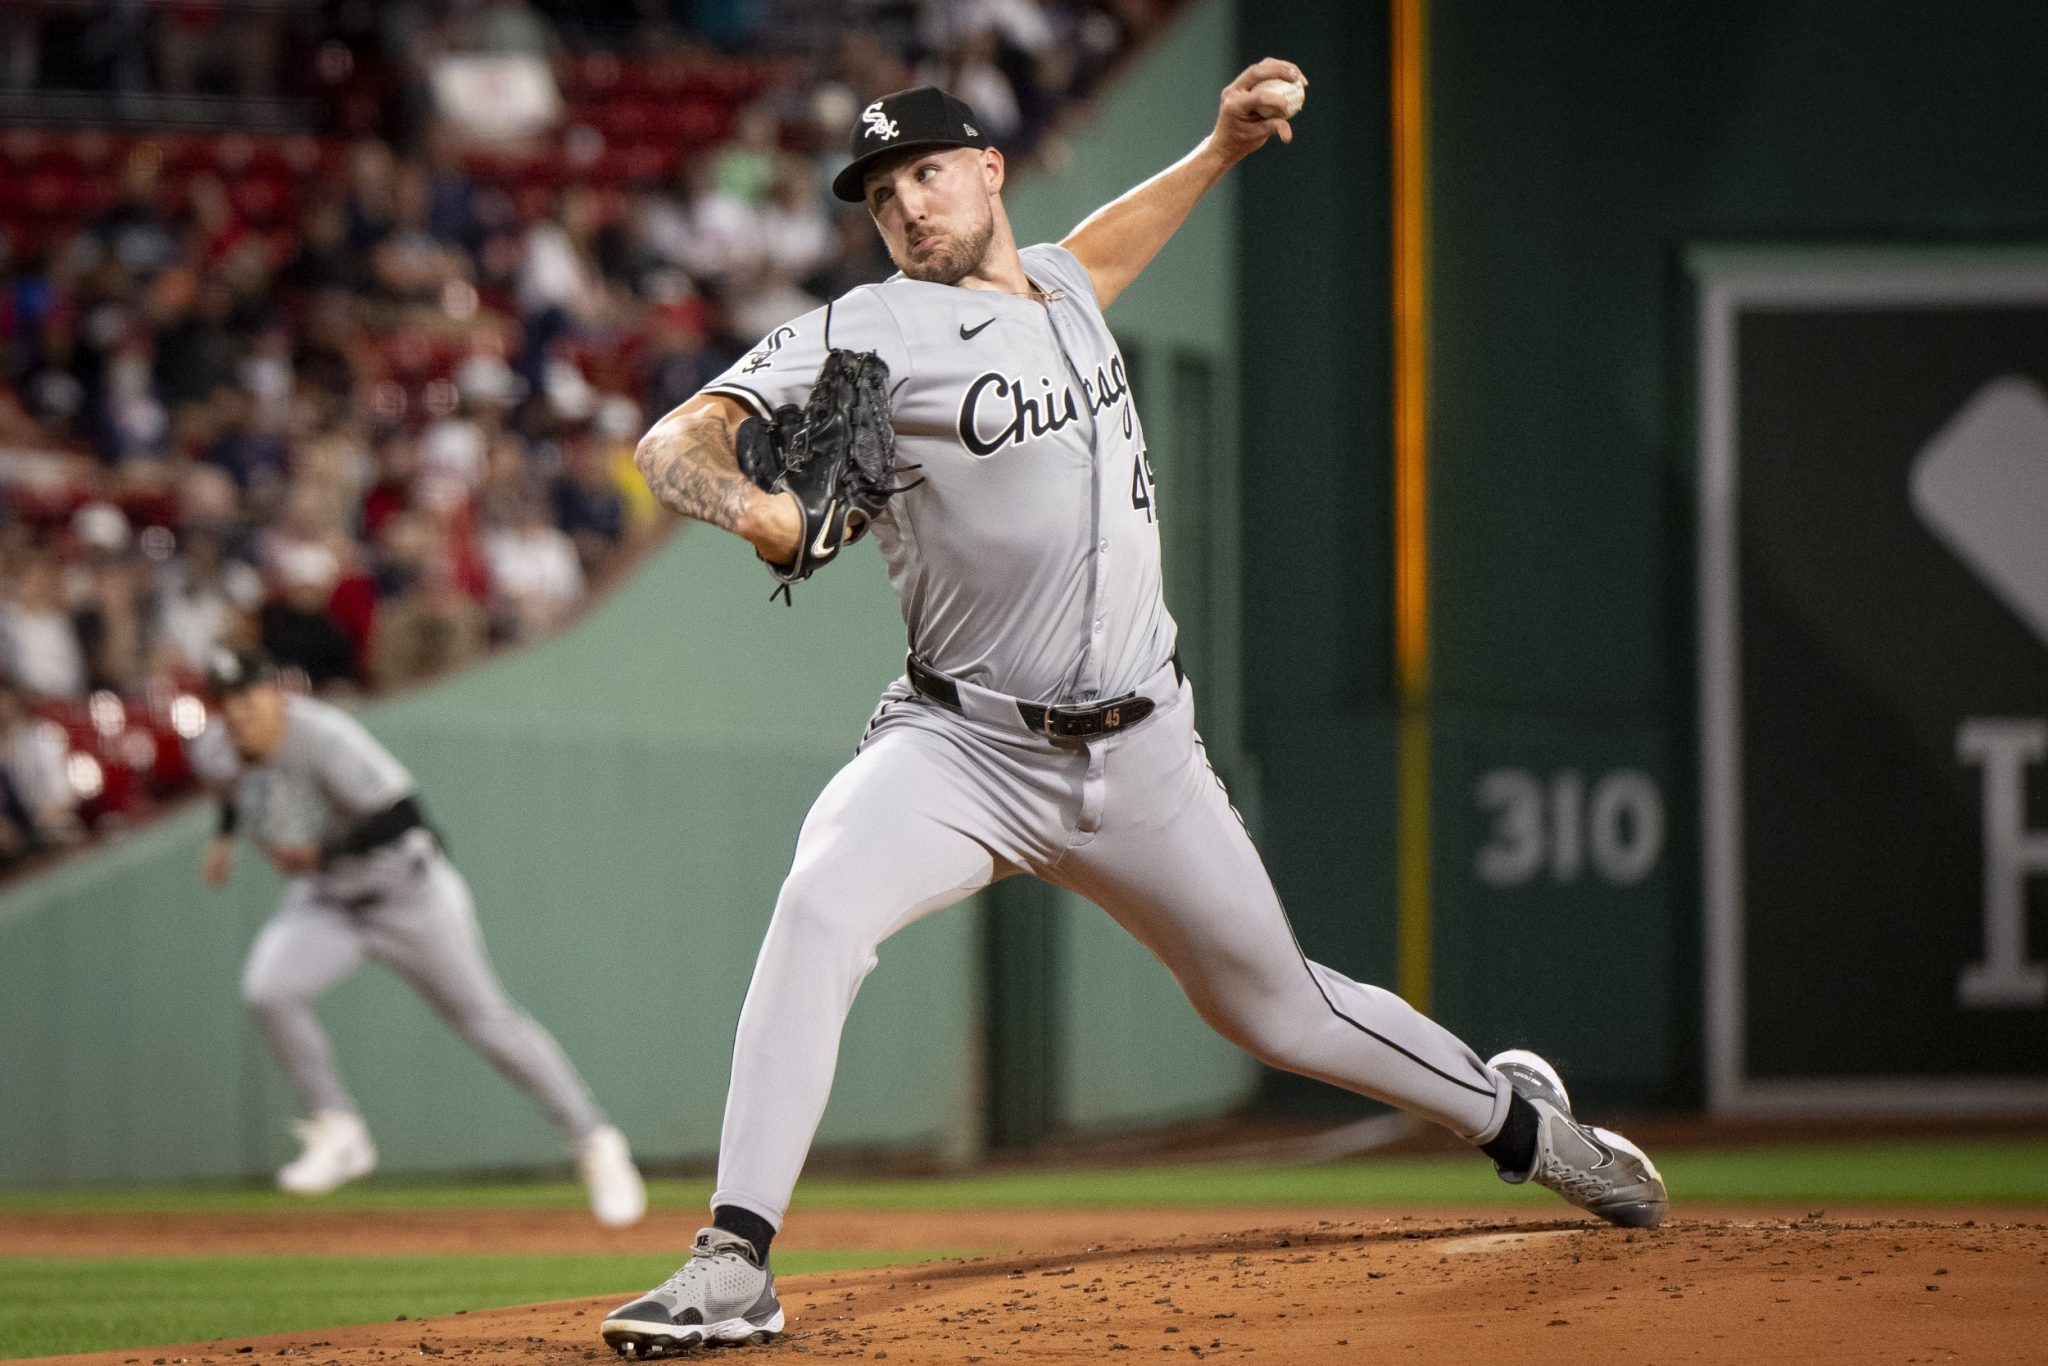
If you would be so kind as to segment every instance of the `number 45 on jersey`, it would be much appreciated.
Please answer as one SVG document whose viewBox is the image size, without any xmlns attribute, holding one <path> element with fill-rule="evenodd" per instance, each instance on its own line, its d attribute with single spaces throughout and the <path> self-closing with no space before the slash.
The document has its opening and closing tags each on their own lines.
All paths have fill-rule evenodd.
<svg viewBox="0 0 2048 1366">
<path fill-rule="evenodd" d="M 1156 521 L 1153 497 L 1154 476 L 1150 468 L 1146 450 L 1141 448 L 1134 458 L 1132 481 L 1132 507 L 1144 512 L 1148 522 Z"/>
</svg>

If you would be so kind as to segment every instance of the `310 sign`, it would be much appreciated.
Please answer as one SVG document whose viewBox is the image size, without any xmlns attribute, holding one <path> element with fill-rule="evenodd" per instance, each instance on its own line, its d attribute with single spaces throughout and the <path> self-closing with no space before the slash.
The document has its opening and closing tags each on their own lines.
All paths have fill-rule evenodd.
<svg viewBox="0 0 2048 1366">
<path fill-rule="evenodd" d="M 1585 775 L 1574 769 L 1560 770 L 1546 778 L 1524 768 L 1497 768 L 1482 775 L 1475 788 L 1476 803 L 1491 819 L 1490 839 L 1476 852 L 1474 867 L 1479 879 L 1496 887 L 1523 886 L 1546 870 L 1552 882 L 1569 883 L 1583 876 L 1588 867 L 1608 883 L 1624 886 L 1640 882 L 1656 867 L 1665 841 L 1665 812 L 1658 784 L 1649 774 L 1631 768 L 1608 772 L 1588 787 Z"/>
</svg>

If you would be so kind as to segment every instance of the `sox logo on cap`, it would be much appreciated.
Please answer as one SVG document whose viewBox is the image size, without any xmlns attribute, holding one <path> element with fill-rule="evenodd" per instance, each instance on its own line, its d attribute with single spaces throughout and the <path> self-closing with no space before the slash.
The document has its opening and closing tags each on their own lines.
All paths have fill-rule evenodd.
<svg viewBox="0 0 2048 1366">
<path fill-rule="evenodd" d="M 867 137 L 879 137 L 885 140 L 893 139 L 899 135 L 899 124 L 888 118 L 883 109 L 883 101 L 877 100 L 865 109 L 862 115 L 862 121 L 867 126 Z"/>
</svg>

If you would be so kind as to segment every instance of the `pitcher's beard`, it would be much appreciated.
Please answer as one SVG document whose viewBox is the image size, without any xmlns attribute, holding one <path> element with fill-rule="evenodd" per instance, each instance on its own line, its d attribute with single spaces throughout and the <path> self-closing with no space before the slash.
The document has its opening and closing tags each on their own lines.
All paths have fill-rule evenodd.
<svg viewBox="0 0 2048 1366">
<path fill-rule="evenodd" d="M 950 234 L 920 259 L 899 258 L 897 264 L 907 277 L 923 282 L 953 285 L 982 265 L 993 236 L 993 214 L 966 234 Z"/>
</svg>

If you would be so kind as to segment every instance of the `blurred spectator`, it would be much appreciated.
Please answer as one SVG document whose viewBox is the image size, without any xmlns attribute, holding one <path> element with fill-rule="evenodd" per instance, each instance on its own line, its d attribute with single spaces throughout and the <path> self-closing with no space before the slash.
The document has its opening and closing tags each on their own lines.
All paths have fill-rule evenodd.
<svg viewBox="0 0 2048 1366">
<path fill-rule="evenodd" d="M 642 360 L 642 383 L 651 417 L 658 418 L 692 396 L 721 372 L 724 362 L 709 352 L 704 329 L 705 308 L 695 303 L 678 303 L 654 310 L 647 323 L 647 345 Z"/>
<path fill-rule="evenodd" d="M 807 282 L 807 287 L 821 298 L 835 299 L 859 285 L 886 279 L 895 268 L 866 214 L 857 212 L 839 216 L 835 222 L 836 250 L 831 253 L 828 265 Z"/>
<path fill-rule="evenodd" d="M 762 337 L 780 325 L 822 306 L 824 301 L 802 289 L 786 270 L 765 265 L 750 277 L 747 288 L 741 296 L 728 305 L 727 314 L 732 326 L 741 337 Z"/>
<path fill-rule="evenodd" d="M 215 265 L 228 256 L 249 234 L 220 179 L 210 173 L 192 177 L 187 189 L 188 199 L 185 245 L 190 262 L 201 267 Z"/>
<path fill-rule="evenodd" d="M 984 132 L 1000 146 L 1014 146 L 1023 126 L 1021 109 L 1015 88 L 998 64 L 998 42 L 993 20 L 973 25 L 921 73 L 924 83 L 938 85 L 965 101 L 981 119 Z"/>
<path fill-rule="evenodd" d="M 87 680 L 86 659 L 65 601 L 61 570 L 52 555 L 38 551 L 22 565 L 10 598 L 0 602 L 0 666 L 34 697 L 76 699 L 85 696 Z"/>
<path fill-rule="evenodd" d="M 156 395 L 154 376 L 154 339 L 140 327 L 127 331 L 115 345 L 103 368 L 101 409 L 104 426 L 103 452 L 109 462 L 121 467 L 168 457 L 172 425 L 165 408 Z"/>
<path fill-rule="evenodd" d="M 759 217 L 759 244 L 764 265 L 793 280 L 805 280 L 828 261 L 837 243 L 824 209 L 818 185 L 810 167 L 799 158 L 787 156 L 780 158 Z"/>
<path fill-rule="evenodd" d="M 35 717 L 22 687 L 9 674 L 0 670 L 0 783 L 4 783 L 10 814 L 0 819 L 8 829 L 0 829 L 0 843 L 11 837 L 17 855 L 35 847 L 72 842 L 83 834 L 77 811 L 77 797 L 64 770 L 68 745 L 61 727 Z M 0 846 L 0 862 L 5 862 L 5 848 Z"/>
<path fill-rule="evenodd" d="M 598 224 L 596 202 L 587 190 L 562 194 L 558 207 L 558 219 L 539 219 L 529 226 L 524 237 L 524 256 L 517 280 L 517 302 L 527 333 L 520 369 L 530 383 L 537 382 L 552 344 L 581 327 L 596 324 L 605 312 L 605 291 L 592 249 Z"/>
<path fill-rule="evenodd" d="M 421 576 L 429 560 L 447 555 L 434 519 L 426 513 L 415 510 L 402 510 L 387 518 L 380 532 L 372 561 L 375 588 L 380 603 L 410 591 Z"/>
<path fill-rule="evenodd" d="M 313 542 L 294 542 L 279 550 L 274 572 L 277 594 L 262 607 L 260 615 L 260 645 L 281 666 L 303 669 L 314 689 L 323 692 L 354 681 L 356 645 L 328 609 L 342 569 L 332 550 Z"/>
<path fill-rule="evenodd" d="M 379 689 L 391 689 L 431 677 L 481 656 L 489 644 L 489 617 L 484 607 L 463 590 L 445 553 L 429 556 L 410 585 L 378 606 L 370 647 L 370 677 Z"/>
<path fill-rule="evenodd" d="M 182 553 L 166 564 L 161 576 L 154 628 L 155 638 L 173 651 L 176 664 L 194 678 L 203 676 L 211 652 L 222 643 L 237 648 L 253 645 L 252 624 L 263 598 L 262 579 L 250 565 L 228 558 L 221 536 L 210 530 L 194 530 L 185 537 Z"/>
<path fill-rule="evenodd" d="M 389 519 L 410 504 L 414 484 L 421 470 L 418 439 L 400 429 L 387 429 L 378 436 L 374 444 L 376 476 L 363 501 L 360 519 L 364 532 L 373 539 L 379 537 Z"/>
<path fill-rule="evenodd" d="M 177 486 L 177 515 L 180 526 L 226 536 L 236 527 L 239 514 L 238 492 L 231 478 L 217 467 L 201 464 L 188 464 L 181 470 Z"/>
<path fill-rule="evenodd" d="M 494 604 L 493 615 L 503 636 L 512 641 L 528 640 L 558 624 L 583 593 L 584 578 L 574 543 L 552 522 L 548 502 L 537 489 L 527 488 L 516 501 L 510 523 L 486 534 L 485 549 Z"/>
<path fill-rule="evenodd" d="M 393 301 L 418 305 L 436 305 L 446 285 L 467 278 L 467 261 L 460 249 L 436 237 L 431 226 L 431 189 L 426 170 L 414 162 L 398 168 L 393 180 L 389 227 L 377 240 L 371 254 L 371 274 L 374 285 Z"/>
<path fill-rule="evenodd" d="M 627 536 L 627 507 L 608 451 L 599 437 L 581 434 L 568 442 L 563 471 L 554 483 L 552 494 L 555 524 L 573 541 L 585 577 L 600 577 Z"/>
<path fill-rule="evenodd" d="M 155 319 L 154 378 L 157 396 L 169 409 L 211 398 L 235 386 L 243 344 L 231 324 L 235 299 L 227 281 L 215 272 L 200 276 L 182 267 L 164 272 L 151 292 L 151 311 Z"/>
<path fill-rule="evenodd" d="M 160 211 L 159 181 L 162 168 L 161 152 L 152 144 L 141 144 L 123 163 L 118 201 L 92 224 L 91 236 L 113 261 L 135 274 L 145 276 L 169 264 L 176 255 L 178 243 L 168 218 Z"/>
<path fill-rule="evenodd" d="M 125 515 L 110 503 L 98 502 L 84 505 L 72 517 L 73 536 L 83 553 L 75 572 L 80 586 L 73 599 L 79 604 L 73 618 L 76 635 L 86 661 L 89 686 L 131 696 L 140 690 L 146 672 L 146 590 L 141 567 L 129 556 L 133 532 Z"/>
<path fill-rule="evenodd" d="M 344 215 L 344 243 L 349 252 L 362 256 L 371 251 L 396 224 L 396 161 L 390 145 L 376 139 L 361 139 L 350 148 L 347 185 L 342 203 Z"/>
<path fill-rule="evenodd" d="M 502 428 L 497 412 L 488 405 L 465 405 L 428 425 L 419 438 L 420 466 L 417 479 L 430 481 L 435 487 L 423 494 L 431 500 L 455 499 L 467 500 L 474 496 L 483 476 L 485 455 L 492 439 Z"/>
<path fill-rule="evenodd" d="M 518 302 L 522 317 L 531 320 L 553 311 L 577 321 L 594 320 L 603 308 L 603 291 L 591 248 L 597 225 L 596 200 L 586 191 L 571 191 L 561 196 L 555 217 L 538 219 L 527 229 L 524 247 L 525 254 L 518 281 Z"/>
<path fill-rule="evenodd" d="M 485 207 L 474 182 L 462 168 L 455 138 L 447 129 L 436 127 L 427 139 L 427 228 L 436 240 L 460 248 L 473 255 L 480 249 L 489 229 Z"/>
<path fill-rule="evenodd" d="M 715 168 L 708 158 L 699 157 L 686 164 L 678 180 L 679 194 L 672 200 L 657 201 L 647 207 L 647 235 L 657 253 L 696 279 L 716 288 L 738 271 L 752 265 L 757 255 L 757 225 L 754 212 L 746 203 L 718 187 Z"/>
<path fill-rule="evenodd" d="M 324 550 L 334 565 L 333 578 L 338 579 L 345 565 L 345 557 L 352 542 L 344 523 L 343 512 L 330 490 L 303 479 L 291 485 L 282 505 L 282 515 L 256 539 L 257 563 L 273 580 L 282 581 L 288 564 L 303 569 L 313 561 L 291 558 L 303 549 Z"/>
<path fill-rule="evenodd" d="M 291 401 L 298 382 L 291 366 L 291 331 L 280 322 L 271 322 L 252 339 L 236 375 L 252 400 L 252 426 L 261 432 L 284 432 L 291 427 Z"/>
<path fill-rule="evenodd" d="M 779 124 L 774 110 L 764 102 L 757 102 L 742 109 L 735 118 L 731 138 L 712 156 L 713 181 L 720 193 L 742 204 L 755 205 L 762 201 L 775 175 L 779 144 Z"/>
<path fill-rule="evenodd" d="M 347 288 L 353 283 L 352 256 L 349 247 L 349 215 L 344 199 L 331 195 L 320 195 L 304 206 L 298 229 L 296 250 L 281 275 L 282 282 L 294 288 L 310 291 Z"/>
<path fill-rule="evenodd" d="M 853 93 L 856 103 L 863 105 L 880 96 L 913 85 L 914 81 L 902 54 L 890 50 L 869 27 L 849 24 L 842 30 L 828 73 L 834 80 Z M 931 47 L 943 46 L 943 38 Z"/>
<path fill-rule="evenodd" d="M 249 393 L 233 383 L 224 383 L 213 391 L 209 407 L 214 435 L 206 450 L 206 460 L 227 474 L 243 492 L 260 496 L 284 477 L 289 460 L 282 437 L 260 430 L 256 424 L 257 404 Z"/>
<path fill-rule="evenodd" d="M 662 507 L 636 466 L 636 446 L 649 423 L 629 397 L 611 394 L 600 403 L 591 435 L 601 451 L 614 488 L 621 491 L 627 540 L 635 540 L 658 523 Z"/>
</svg>

